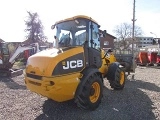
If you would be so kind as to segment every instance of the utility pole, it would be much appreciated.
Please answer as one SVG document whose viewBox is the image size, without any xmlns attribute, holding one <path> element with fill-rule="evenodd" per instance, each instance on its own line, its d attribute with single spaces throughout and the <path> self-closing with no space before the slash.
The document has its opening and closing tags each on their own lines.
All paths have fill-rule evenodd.
<svg viewBox="0 0 160 120">
<path fill-rule="evenodd" d="M 133 16 L 132 23 L 133 21 L 132 34 L 132 54 L 133 60 L 132 59 L 133 70 L 134 74 L 135 72 L 136 65 L 135 61 L 134 48 L 135 35 L 134 37 L 135 29 L 135 20 L 136 22 L 135 15 L 135 0 L 133 0 Z M 133 74 L 132 79 L 134 79 L 134 75 Z"/>
<path fill-rule="evenodd" d="M 136 22 L 135 15 L 135 0 L 133 2 L 133 16 L 132 23 L 133 21 L 132 34 L 132 55 L 134 55 L 134 47 L 135 35 L 134 37 L 135 29 L 135 20 Z"/>
</svg>

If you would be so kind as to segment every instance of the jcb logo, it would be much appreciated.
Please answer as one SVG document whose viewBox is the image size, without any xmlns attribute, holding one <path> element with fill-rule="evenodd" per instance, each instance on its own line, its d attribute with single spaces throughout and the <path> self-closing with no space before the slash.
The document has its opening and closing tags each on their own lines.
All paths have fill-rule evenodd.
<svg viewBox="0 0 160 120">
<path fill-rule="evenodd" d="M 62 62 L 63 68 L 63 69 L 67 70 L 65 69 L 69 69 L 72 68 L 70 69 L 76 68 L 83 67 L 83 61 L 81 60 L 71 60 L 73 61 L 68 61 L 64 62 L 66 61 Z"/>
</svg>

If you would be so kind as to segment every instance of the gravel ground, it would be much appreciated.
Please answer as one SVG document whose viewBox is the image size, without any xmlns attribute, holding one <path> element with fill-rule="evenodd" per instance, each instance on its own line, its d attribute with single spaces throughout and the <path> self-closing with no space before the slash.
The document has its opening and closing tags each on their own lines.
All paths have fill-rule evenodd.
<svg viewBox="0 0 160 120">
<path fill-rule="evenodd" d="M 121 91 L 116 91 L 111 89 L 109 85 L 107 80 L 105 80 L 104 95 L 102 102 L 99 107 L 99 108 L 94 111 L 88 111 L 77 108 L 73 101 L 70 101 L 62 103 L 57 103 L 44 97 L 30 91 L 26 89 L 23 79 L 23 75 L 16 77 L 12 78 L 0 78 L 0 120 L 160 120 L 160 68 L 137 67 L 134 79 L 129 76 L 124 89 Z"/>
</svg>

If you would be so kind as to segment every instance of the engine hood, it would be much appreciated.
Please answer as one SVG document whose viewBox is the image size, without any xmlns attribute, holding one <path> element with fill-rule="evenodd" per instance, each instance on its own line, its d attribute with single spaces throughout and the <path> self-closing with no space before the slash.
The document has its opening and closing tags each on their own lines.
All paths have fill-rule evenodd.
<svg viewBox="0 0 160 120">
<path fill-rule="evenodd" d="M 26 73 L 38 75 L 42 76 L 47 75 L 46 72 L 48 71 L 46 71 L 49 65 L 53 58 L 57 56 L 58 54 L 58 52 L 59 50 L 55 48 L 51 48 L 53 49 L 47 49 L 33 55 L 28 58 L 27 63 L 26 69 Z"/>
<path fill-rule="evenodd" d="M 58 53 L 59 49 L 53 48 L 49 49 L 47 49 L 39 52 L 31 56 L 32 57 L 36 57 L 40 56 L 45 57 L 54 57 L 58 55 Z"/>
<path fill-rule="evenodd" d="M 31 74 L 41 76 L 51 76 L 56 75 L 67 74 L 66 72 L 74 71 L 79 70 L 80 70 L 84 67 L 83 65 L 85 64 L 81 63 L 84 62 L 83 51 L 83 47 L 74 47 L 67 49 L 68 48 L 63 48 L 57 49 L 55 48 L 44 50 L 40 52 L 29 57 L 27 62 L 26 71 L 27 74 Z M 67 64 L 68 65 L 71 60 L 72 67 L 76 69 L 71 70 L 68 68 L 69 69 L 64 69 L 62 68 L 67 68 Z"/>
</svg>

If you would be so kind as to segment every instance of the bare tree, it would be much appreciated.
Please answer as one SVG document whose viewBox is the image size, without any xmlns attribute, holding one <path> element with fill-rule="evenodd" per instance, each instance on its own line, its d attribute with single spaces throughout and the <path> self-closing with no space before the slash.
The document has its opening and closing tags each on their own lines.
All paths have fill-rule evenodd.
<svg viewBox="0 0 160 120">
<path fill-rule="evenodd" d="M 117 39 L 118 39 L 120 44 L 125 48 L 128 48 L 132 41 L 132 26 L 133 28 L 132 24 L 124 23 L 121 24 L 116 26 L 114 30 L 113 31 L 116 35 Z M 135 37 L 141 36 L 142 35 L 142 31 L 140 27 L 139 26 L 135 26 L 135 32 L 134 30 Z"/>
<path fill-rule="evenodd" d="M 47 40 L 47 38 L 44 34 L 43 30 L 44 28 L 42 24 L 40 18 L 39 20 L 39 15 L 36 13 L 32 13 L 27 11 L 28 15 L 27 20 L 25 22 L 26 27 L 25 32 L 27 32 L 27 34 L 26 38 L 32 40 L 30 41 L 34 42 L 38 40 L 42 40 L 43 41 Z"/>
</svg>

